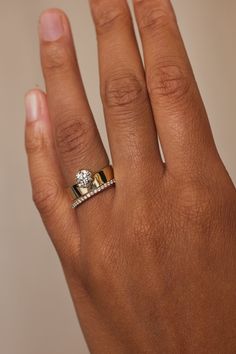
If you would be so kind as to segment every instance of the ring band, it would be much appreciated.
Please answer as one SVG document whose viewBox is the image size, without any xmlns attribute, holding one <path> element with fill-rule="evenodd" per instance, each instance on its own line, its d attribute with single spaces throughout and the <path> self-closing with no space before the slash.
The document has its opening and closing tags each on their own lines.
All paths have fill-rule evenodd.
<svg viewBox="0 0 236 354">
<path fill-rule="evenodd" d="M 79 171 L 76 175 L 76 184 L 69 188 L 70 195 L 73 201 L 72 208 L 75 208 L 83 202 L 98 193 L 114 185 L 115 183 L 113 168 L 111 165 L 105 167 L 99 171 L 94 173 L 89 170 L 84 169 Z"/>
<path fill-rule="evenodd" d="M 77 199 L 73 202 L 72 207 L 74 209 L 78 207 L 81 204 L 95 195 L 101 192 L 115 184 L 115 180 L 113 179 L 108 182 L 105 183 L 96 189 L 95 189 L 87 194 Z"/>
</svg>

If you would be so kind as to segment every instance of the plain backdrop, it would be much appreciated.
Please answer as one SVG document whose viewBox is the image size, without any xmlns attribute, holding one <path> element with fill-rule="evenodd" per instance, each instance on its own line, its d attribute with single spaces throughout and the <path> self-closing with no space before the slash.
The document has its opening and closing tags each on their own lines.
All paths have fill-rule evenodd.
<svg viewBox="0 0 236 354">
<path fill-rule="evenodd" d="M 59 7 L 65 10 L 71 19 L 81 69 L 90 102 L 105 143 L 107 145 L 99 93 L 96 41 L 87 0 L 0 0 L 0 7 L 0 175 L 0 354 L 84 354 L 88 352 L 77 321 L 59 262 L 31 199 L 31 190 L 28 177 L 26 157 L 24 151 L 24 117 L 23 96 L 28 89 L 35 86 L 44 87 L 40 69 L 37 34 L 37 25 L 38 17 L 42 10 L 48 7 Z M 182 32 L 207 109 L 214 134 L 219 151 L 232 178 L 236 181 L 235 147 L 236 116 L 236 29 L 235 25 L 236 11 L 236 0 L 173 0 Z"/>
</svg>

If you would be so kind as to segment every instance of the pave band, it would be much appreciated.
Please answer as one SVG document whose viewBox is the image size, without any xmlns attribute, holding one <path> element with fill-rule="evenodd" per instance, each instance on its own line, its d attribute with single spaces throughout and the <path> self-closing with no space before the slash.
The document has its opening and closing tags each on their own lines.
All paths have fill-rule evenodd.
<svg viewBox="0 0 236 354">
<path fill-rule="evenodd" d="M 101 192 L 115 184 L 115 180 L 113 179 L 108 182 L 103 184 L 102 186 L 95 189 L 91 192 L 77 199 L 73 202 L 72 207 L 74 209 L 78 207 L 81 204 L 95 195 Z"/>
<path fill-rule="evenodd" d="M 77 199 L 87 194 L 95 189 L 99 188 L 99 187 L 113 179 L 114 179 L 114 174 L 112 166 L 111 167 L 110 165 L 105 167 L 98 172 L 94 173 L 88 170 L 80 170 L 76 175 L 76 184 L 69 188 L 71 197 L 72 197 L 72 200 Z"/>
<path fill-rule="evenodd" d="M 72 208 L 75 208 L 82 203 L 91 197 L 100 192 L 110 187 L 115 184 L 114 173 L 111 165 L 105 167 L 99 171 L 94 173 L 89 170 L 80 170 L 76 175 L 76 184 L 69 188 L 70 195 L 73 201 Z"/>
</svg>

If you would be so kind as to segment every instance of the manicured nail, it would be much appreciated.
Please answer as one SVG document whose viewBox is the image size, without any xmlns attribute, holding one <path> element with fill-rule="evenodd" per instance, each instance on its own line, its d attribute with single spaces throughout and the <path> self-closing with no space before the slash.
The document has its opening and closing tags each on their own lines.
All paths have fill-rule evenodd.
<svg viewBox="0 0 236 354">
<path fill-rule="evenodd" d="M 40 114 L 41 108 L 40 99 L 39 95 L 35 92 L 29 92 L 25 97 L 25 101 L 26 119 L 28 123 L 33 122 L 40 118 Z"/>
<path fill-rule="evenodd" d="M 64 31 L 62 19 L 62 16 L 57 12 L 47 11 L 42 14 L 40 20 L 40 37 L 45 41 L 55 41 L 57 40 L 63 35 Z"/>
</svg>

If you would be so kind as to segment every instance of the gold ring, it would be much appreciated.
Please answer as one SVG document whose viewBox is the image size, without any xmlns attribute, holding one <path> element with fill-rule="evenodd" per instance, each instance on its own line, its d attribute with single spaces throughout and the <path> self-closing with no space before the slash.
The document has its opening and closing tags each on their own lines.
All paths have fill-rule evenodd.
<svg viewBox="0 0 236 354">
<path fill-rule="evenodd" d="M 89 170 L 84 169 L 77 172 L 75 180 L 77 182 L 71 187 L 69 189 L 70 194 L 73 201 L 72 208 L 75 208 L 82 203 L 91 197 L 104 190 L 114 185 L 115 183 L 113 168 L 111 165 L 105 167 L 99 171 L 95 173 Z"/>
</svg>

